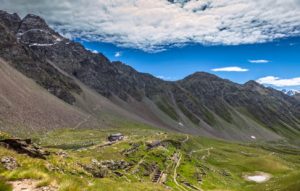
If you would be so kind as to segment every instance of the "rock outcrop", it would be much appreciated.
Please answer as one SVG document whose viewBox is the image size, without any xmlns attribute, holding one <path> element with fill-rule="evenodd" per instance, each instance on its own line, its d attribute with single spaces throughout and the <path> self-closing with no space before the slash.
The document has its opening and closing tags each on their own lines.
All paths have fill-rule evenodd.
<svg viewBox="0 0 300 191">
<path fill-rule="evenodd" d="M 111 160 L 99 161 L 95 159 L 93 159 L 91 164 L 85 165 L 81 164 L 81 165 L 86 171 L 90 173 L 95 177 L 99 178 L 103 178 L 108 176 L 110 172 L 112 172 L 118 176 L 122 176 L 121 174 L 116 171 L 119 170 L 123 170 L 131 166 L 130 164 L 123 160 L 117 161 Z"/>
<path fill-rule="evenodd" d="M 20 166 L 16 160 L 15 158 L 7 156 L 1 158 L 1 162 L 3 166 L 6 170 L 13 170 L 19 167 Z"/>
<path fill-rule="evenodd" d="M 47 156 L 51 154 L 49 152 L 44 150 L 36 145 L 32 143 L 30 139 L 23 139 L 25 140 L 19 139 L 3 139 L 5 140 L 1 140 L 0 143 L 2 143 L 2 145 L 9 149 L 11 149 L 21 154 L 25 154 L 31 157 L 43 159 L 46 159 L 46 155 Z"/>
</svg>

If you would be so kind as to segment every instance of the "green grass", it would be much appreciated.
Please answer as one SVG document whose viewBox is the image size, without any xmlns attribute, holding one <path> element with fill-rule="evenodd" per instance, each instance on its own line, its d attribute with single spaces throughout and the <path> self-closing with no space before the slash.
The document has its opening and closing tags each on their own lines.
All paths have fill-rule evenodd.
<svg viewBox="0 0 300 191">
<path fill-rule="evenodd" d="M 3 179 L 2 181 L 0 176 L 0 191 L 12 191 L 12 186 L 8 184 L 5 182 L 4 181 Z"/>
<path fill-rule="evenodd" d="M 0 131 L 0 140 L 6 139 L 11 137 L 10 136 L 10 135 L 6 133 Z"/>
<path fill-rule="evenodd" d="M 187 109 L 186 108 L 183 104 L 178 104 L 178 105 L 180 109 L 185 115 L 186 116 L 195 124 L 198 124 L 200 121 L 196 116 Z"/>
<path fill-rule="evenodd" d="M 176 121 L 178 121 L 179 117 L 177 113 L 173 107 L 172 106 L 168 104 L 168 102 L 164 100 L 165 101 L 160 101 L 155 104 L 159 107 L 160 111 L 161 110 L 165 113 L 170 117 Z"/>
<path fill-rule="evenodd" d="M 251 191 L 255 190 L 298 191 L 300 187 L 300 159 L 299 150 L 283 143 L 261 144 L 240 144 L 190 135 L 188 141 L 182 142 L 188 136 L 169 132 L 161 132 L 144 125 L 127 123 L 124 127 L 104 130 L 88 129 L 83 130 L 63 129 L 49 132 L 39 137 L 33 137 L 36 142 L 49 149 L 52 153 L 46 160 L 33 159 L 25 155 L 20 155 L 10 150 L 0 147 L 0 156 L 13 156 L 22 166 L 12 171 L 6 171 L 0 166 L 0 174 L 5 181 L 0 182 L 0 188 L 6 191 L 10 189 L 6 182 L 23 179 L 34 179 L 39 181 L 39 186 L 52 185 L 58 186 L 60 191 L 77 190 L 82 190 L 83 186 L 87 190 L 118 190 L 122 191 L 149 190 L 169 190 L 164 186 L 168 186 L 171 190 L 182 190 L 182 187 L 188 190 L 192 190 L 185 182 L 207 191 Z M 93 178 L 91 174 L 82 168 L 82 165 L 89 165 L 93 159 L 102 160 L 124 160 L 131 164 L 131 168 L 116 170 L 124 175 L 120 178 L 111 170 L 105 179 Z M 272 177 L 268 182 L 260 184 L 247 181 L 242 177 L 246 174 L 258 172 L 269 173 Z M 107 135 L 117 132 L 121 132 L 126 135 L 126 139 L 113 145 L 105 147 L 98 147 L 106 141 Z M 155 184 L 150 181 L 156 168 L 168 174 L 165 185 Z M 179 186 L 174 182 L 174 174 L 176 163 L 172 159 L 175 153 L 182 153 L 181 162 L 176 170 L 178 174 L 177 179 Z M 168 144 L 148 150 L 147 143 L 158 140 Z M 63 150 L 68 153 L 68 158 L 63 158 L 55 154 L 58 150 Z M 134 151 L 127 155 L 123 153 L 135 147 Z"/>
</svg>

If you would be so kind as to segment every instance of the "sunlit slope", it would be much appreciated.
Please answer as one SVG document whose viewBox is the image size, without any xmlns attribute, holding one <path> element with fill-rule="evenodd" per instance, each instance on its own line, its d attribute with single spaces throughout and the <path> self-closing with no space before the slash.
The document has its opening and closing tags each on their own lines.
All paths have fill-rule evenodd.
<svg viewBox="0 0 300 191">
<path fill-rule="evenodd" d="M 299 148 L 295 148 L 286 144 L 275 142 L 267 144 L 256 143 L 248 144 L 240 144 L 214 140 L 196 136 L 160 132 L 149 127 L 128 123 L 122 128 L 106 130 L 79 130 L 65 129 L 50 132 L 41 137 L 36 137 L 36 142 L 51 150 L 53 154 L 45 160 L 39 160 L 20 155 L 0 147 L 0 156 L 14 156 L 22 166 L 10 172 L 0 168 L 0 173 L 6 181 L 27 178 L 39 181 L 41 185 L 55 185 L 62 190 L 80 191 L 83 187 L 87 190 L 154 190 L 173 190 L 234 191 L 251 191 L 255 190 L 264 191 L 270 190 L 283 191 L 298 191 L 300 187 L 300 162 Z M 87 170 L 84 165 L 93 165 L 93 161 L 101 162 L 106 161 L 116 162 L 123 161 L 130 166 L 123 167 L 119 166 L 108 170 L 102 178 L 93 177 L 93 173 L 98 172 L 97 167 Z M 124 134 L 126 139 L 111 145 L 103 146 L 107 141 L 107 135 L 118 132 Z M 268 175 L 270 179 L 262 183 L 246 180 L 246 177 L 262 174 Z M 66 153 L 67 158 L 60 154 L 54 153 Z"/>
<path fill-rule="evenodd" d="M 0 98 L 0 125 L 1 129 L 8 131 L 16 135 L 23 134 L 32 133 L 36 131 L 47 130 L 63 127 L 73 127 L 87 116 L 87 115 L 52 95 L 33 81 L 14 69 L 7 63 L 0 59 Z"/>
</svg>

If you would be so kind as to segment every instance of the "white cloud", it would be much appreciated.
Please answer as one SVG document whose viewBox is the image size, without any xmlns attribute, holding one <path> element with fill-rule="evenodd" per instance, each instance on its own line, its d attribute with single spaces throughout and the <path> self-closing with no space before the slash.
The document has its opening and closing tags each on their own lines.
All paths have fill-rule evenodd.
<svg viewBox="0 0 300 191">
<path fill-rule="evenodd" d="M 282 79 L 278 77 L 272 76 L 267 76 L 256 80 L 258 83 L 266 85 L 271 85 L 279 87 L 297 86 L 300 86 L 300 77 L 286 79 Z"/>
<path fill-rule="evenodd" d="M 218 44 L 231 45 L 264 42 L 279 38 L 291 36 L 298 36 L 300 33 L 300 4 L 299 0 L 227 0 L 173 0 L 180 3 L 172 3 L 167 0 L 115 0 L 111 1 L 99 0 L 54 0 L 50 1 L 24 0 L 0 0 L 1 8 L 13 12 L 18 12 L 23 16 L 29 12 L 40 15 L 46 19 L 55 29 L 61 33 L 74 38 L 81 38 L 85 40 L 107 42 L 116 44 L 120 46 L 137 48 L 147 51 L 156 51 L 163 50 L 168 46 L 180 46 L 191 42 L 211 45 Z"/>
<path fill-rule="evenodd" d="M 96 50 L 90 49 L 88 48 L 86 49 L 95 54 L 96 54 L 100 53 Z"/>
<path fill-rule="evenodd" d="M 122 55 L 122 53 L 120 52 L 116 52 L 114 56 L 117 57 L 121 57 Z"/>
<path fill-rule="evenodd" d="M 265 60 L 261 59 L 262 60 L 249 60 L 250 63 L 269 63 L 270 61 L 269 60 Z"/>
<path fill-rule="evenodd" d="M 213 71 L 216 72 L 246 72 L 250 70 L 243 68 L 235 66 L 232 67 L 217 68 L 211 70 Z"/>
</svg>

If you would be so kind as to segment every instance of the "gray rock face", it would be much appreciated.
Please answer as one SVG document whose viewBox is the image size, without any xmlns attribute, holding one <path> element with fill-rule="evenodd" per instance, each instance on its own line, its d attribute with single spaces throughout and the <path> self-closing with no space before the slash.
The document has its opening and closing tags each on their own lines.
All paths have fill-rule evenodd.
<svg viewBox="0 0 300 191">
<path fill-rule="evenodd" d="M 227 80 L 224 80 L 216 76 L 204 73 L 196 73 L 179 82 L 179 84 L 191 93 L 199 102 L 210 110 L 217 114 L 228 122 L 232 122 L 232 115 L 231 113 L 232 107 L 237 108 L 246 108 L 248 112 L 268 126 L 271 127 L 281 123 L 285 123 L 297 126 L 300 111 L 299 102 L 277 90 L 265 87 L 259 84 L 254 81 L 250 81 L 243 85 L 233 83 Z M 198 112 L 196 108 L 194 112 Z"/>
<path fill-rule="evenodd" d="M 15 33 L 17 33 L 18 29 L 19 29 L 19 25 L 21 21 L 21 19 L 16 13 L 12 14 L 8 14 L 4 11 L 0 10 L 0 16 L 1 20 L 4 25 L 5 26 L 11 31 Z"/>
<path fill-rule="evenodd" d="M 26 17 L 22 20 L 15 14 L 11 15 L 1 11 L 0 14 L 0 57 L 6 60 L 14 66 L 18 70 L 28 77 L 33 79 L 40 85 L 56 96 L 68 103 L 73 104 L 75 99 L 72 93 L 80 93 L 81 91 L 78 85 L 71 79 L 61 74 L 48 62 L 46 58 L 38 55 L 31 49 L 31 45 L 35 45 L 34 43 L 38 42 L 42 45 L 46 45 L 53 42 L 53 38 L 55 38 L 55 34 L 52 35 L 53 31 L 47 28 L 43 28 L 38 30 L 34 30 L 24 33 L 30 26 L 33 21 L 32 27 L 45 27 L 45 22 L 41 19 L 36 19 L 41 22 L 41 24 L 34 22 L 33 16 Z M 40 31 L 45 31 L 50 34 L 51 38 Z M 38 41 L 41 39 L 45 39 L 40 42 Z"/>
<path fill-rule="evenodd" d="M 42 29 L 46 30 L 50 32 L 55 32 L 46 24 L 45 20 L 38 16 L 31 14 L 29 14 L 23 18 L 21 22 L 19 27 L 18 32 L 23 33 L 31 29 Z"/>
</svg>

